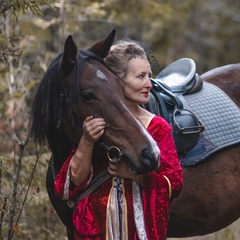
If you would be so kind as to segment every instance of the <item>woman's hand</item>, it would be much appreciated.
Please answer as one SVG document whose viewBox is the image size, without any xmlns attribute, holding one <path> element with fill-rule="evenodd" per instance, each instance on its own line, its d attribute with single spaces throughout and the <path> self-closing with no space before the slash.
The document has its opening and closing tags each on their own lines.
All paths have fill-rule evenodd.
<svg viewBox="0 0 240 240">
<path fill-rule="evenodd" d="M 76 185 L 78 185 L 85 181 L 89 176 L 91 169 L 92 159 L 92 155 L 94 144 L 100 137 L 104 133 L 105 123 L 104 119 L 100 118 L 93 118 L 93 116 L 88 116 L 85 120 L 83 124 L 83 134 L 81 138 L 75 153 L 72 158 L 71 163 L 71 181 Z"/>
<path fill-rule="evenodd" d="M 112 176 L 119 176 L 123 178 L 130 179 L 137 182 L 138 183 L 142 185 L 142 175 L 137 175 L 131 172 L 126 162 L 127 161 L 122 160 L 121 161 L 115 164 L 109 162 L 108 171 Z"/>
<path fill-rule="evenodd" d="M 82 139 L 89 142 L 96 142 L 102 135 L 104 133 L 105 123 L 104 119 L 100 118 L 93 118 L 93 116 L 88 116 L 83 123 L 83 134 Z"/>
</svg>

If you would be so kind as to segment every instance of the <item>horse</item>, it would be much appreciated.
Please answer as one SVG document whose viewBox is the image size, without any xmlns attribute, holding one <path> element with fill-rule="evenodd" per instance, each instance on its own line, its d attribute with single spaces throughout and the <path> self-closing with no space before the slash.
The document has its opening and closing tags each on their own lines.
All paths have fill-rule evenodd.
<svg viewBox="0 0 240 240">
<path fill-rule="evenodd" d="M 170 216 L 168 232 L 168 237 L 180 238 L 204 235 L 212 233 L 224 228 L 235 221 L 240 217 L 240 199 L 239 195 L 240 181 L 240 144 L 236 144 L 215 152 L 204 161 L 194 166 L 183 167 L 184 175 L 183 188 L 179 197 L 173 201 L 170 210 Z M 214 84 L 223 90 L 233 101 L 240 109 L 240 64 L 230 64 L 225 66 L 219 67 L 202 74 L 201 77 L 204 81 Z"/>
<path fill-rule="evenodd" d="M 120 157 L 126 160 L 131 170 L 137 174 L 143 174 L 156 169 L 159 164 L 159 150 L 156 143 L 139 120 L 134 117 L 128 108 L 122 89 L 123 82 L 120 79 L 112 70 L 107 67 L 103 60 L 107 55 L 114 40 L 115 34 L 114 29 L 107 38 L 99 41 L 87 50 L 79 50 L 71 35 L 66 39 L 63 51 L 54 58 L 42 79 L 34 97 L 32 109 L 31 128 L 31 135 L 35 138 L 36 144 L 43 144 L 46 138 L 52 154 L 47 173 L 46 180 L 46 184 L 47 190 L 50 200 L 60 219 L 66 227 L 68 239 L 73 239 L 74 229 L 72 221 L 72 210 L 67 203 L 54 195 L 54 179 L 73 147 L 77 145 L 83 132 L 83 122 L 87 116 L 100 117 L 104 118 L 106 125 L 104 134 L 94 146 L 93 155 L 93 160 L 106 153 L 110 161 L 117 161 Z"/>
<path fill-rule="evenodd" d="M 52 155 L 47 173 L 46 182 L 48 194 L 52 204 L 62 222 L 66 227 L 68 239 L 73 240 L 72 211 L 66 202 L 56 197 L 54 193 L 54 177 L 61 167 L 72 147 L 78 143 L 82 133 L 82 123 L 87 116 L 103 117 L 107 123 L 106 131 L 101 140 L 108 146 L 115 146 L 126 158 L 131 169 L 140 175 L 156 168 L 157 161 L 156 145 L 152 142 L 147 133 L 139 122 L 133 118 L 128 109 L 121 88 L 123 83 L 116 76 L 101 60 L 106 56 L 113 41 L 115 33 L 113 31 L 107 38 L 97 43 L 86 51 L 78 51 L 76 45 L 71 37 L 67 38 L 63 52 L 53 60 L 40 85 L 34 98 L 32 116 L 32 133 L 38 143 L 42 143 L 46 136 Z M 210 156 L 205 161 L 191 167 L 183 167 L 184 173 L 183 189 L 179 197 L 171 203 L 168 233 L 168 237 L 188 237 L 208 234 L 222 229 L 238 219 L 240 215 L 238 191 L 240 184 L 240 145 L 236 144 L 219 151 Z M 201 75 L 202 80 L 219 86 L 240 108 L 240 64 L 233 64 L 211 70 Z M 94 155 L 106 150 L 101 148 L 100 144 L 96 144 Z M 127 134 L 131 131 L 131 135 Z"/>
</svg>

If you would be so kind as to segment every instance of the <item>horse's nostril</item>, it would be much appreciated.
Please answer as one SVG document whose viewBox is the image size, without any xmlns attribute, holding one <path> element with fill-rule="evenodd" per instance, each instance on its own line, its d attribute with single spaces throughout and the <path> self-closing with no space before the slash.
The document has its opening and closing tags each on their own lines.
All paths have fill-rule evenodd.
<svg viewBox="0 0 240 240">
<path fill-rule="evenodd" d="M 151 156 L 148 151 L 148 149 L 143 149 L 142 154 L 141 153 L 142 157 L 141 161 L 144 165 L 149 166 L 151 165 Z"/>
</svg>

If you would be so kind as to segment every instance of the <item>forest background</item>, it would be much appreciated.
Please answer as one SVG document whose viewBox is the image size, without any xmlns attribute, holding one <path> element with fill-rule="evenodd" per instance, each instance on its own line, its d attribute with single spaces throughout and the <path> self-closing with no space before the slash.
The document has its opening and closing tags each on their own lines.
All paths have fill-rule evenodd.
<svg viewBox="0 0 240 240">
<path fill-rule="evenodd" d="M 55 213 L 48 199 L 45 184 L 45 176 L 50 155 L 47 145 L 37 149 L 33 141 L 28 134 L 31 105 L 35 91 L 52 58 L 62 50 L 66 37 L 71 34 L 81 49 L 87 48 L 97 41 L 107 36 L 114 27 L 117 31 L 116 40 L 127 37 L 143 42 L 147 48 L 153 52 L 161 68 L 180 58 L 188 57 L 193 59 L 196 63 L 198 73 L 201 74 L 216 67 L 232 63 L 238 63 L 240 50 L 240 1 L 232 0 L 109 0 L 98 1 L 87 0 L 31 0 L 0 0 L 0 213 L 0 239 L 33 240 L 66 240 L 65 230 Z M 214 240 L 218 239 L 231 240 L 239 239 L 240 233 L 240 225 L 238 221 L 229 227 L 207 236 L 191 238 L 195 239 Z"/>
</svg>

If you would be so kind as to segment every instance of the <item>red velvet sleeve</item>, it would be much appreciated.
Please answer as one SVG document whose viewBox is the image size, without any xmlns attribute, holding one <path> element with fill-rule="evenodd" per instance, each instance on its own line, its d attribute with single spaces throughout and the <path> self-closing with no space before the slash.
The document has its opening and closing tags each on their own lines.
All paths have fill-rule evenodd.
<svg viewBox="0 0 240 240">
<path fill-rule="evenodd" d="M 182 170 L 177 154 L 173 138 L 171 132 L 171 126 L 163 119 L 161 117 L 155 116 L 148 127 L 149 132 L 157 143 L 159 147 L 160 151 L 160 166 L 156 172 L 151 172 L 147 174 L 143 175 L 143 184 L 142 189 L 143 197 L 144 213 L 146 221 L 146 231 L 149 239 L 163 239 L 166 235 L 167 231 L 168 217 L 169 212 L 170 200 L 169 196 L 172 193 L 171 197 L 177 197 L 180 192 L 182 188 Z"/>
<path fill-rule="evenodd" d="M 80 191 L 87 187 L 92 178 L 93 172 L 91 171 L 87 179 L 81 184 L 77 186 L 72 183 L 70 179 L 70 166 L 71 160 L 75 152 L 75 148 L 67 158 L 65 162 L 56 176 L 55 179 L 54 185 L 55 189 L 55 195 L 64 200 L 68 200 L 70 198 L 76 196 L 79 192 Z"/>
<path fill-rule="evenodd" d="M 183 174 L 182 168 L 178 157 L 174 141 L 172 134 L 172 129 L 170 125 L 162 118 L 157 116 L 155 116 L 152 120 L 148 128 L 149 133 L 151 134 L 153 138 L 158 144 L 160 151 L 160 164 L 159 168 L 157 172 L 158 174 L 165 175 L 169 180 L 171 184 L 172 192 L 172 198 L 177 197 L 181 191 L 182 188 Z"/>
</svg>

